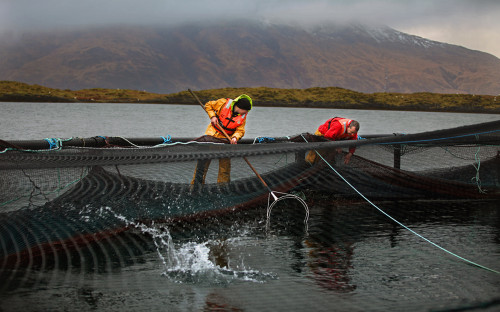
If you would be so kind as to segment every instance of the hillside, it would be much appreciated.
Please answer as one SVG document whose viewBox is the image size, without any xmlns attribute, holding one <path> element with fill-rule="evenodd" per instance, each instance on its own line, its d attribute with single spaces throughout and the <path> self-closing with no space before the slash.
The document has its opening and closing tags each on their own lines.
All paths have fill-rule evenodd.
<svg viewBox="0 0 500 312">
<path fill-rule="evenodd" d="M 378 93 L 368 94 L 335 87 L 299 89 L 283 89 L 263 87 L 257 88 L 229 88 L 195 91 L 199 98 L 204 101 L 226 97 L 233 98 L 243 93 L 251 95 L 255 106 L 331 108 L 403 110 L 462 112 L 487 113 L 500 113 L 500 106 L 496 96 L 482 95 L 452 94 L 418 93 L 409 94 L 395 93 Z M 68 102 L 131 103 L 186 104 L 197 104 L 187 90 L 170 94 L 160 94 L 134 90 L 92 88 L 75 91 L 50 88 L 41 86 L 9 81 L 0 81 L 0 101 L 19 102 Z"/>
<path fill-rule="evenodd" d="M 191 24 L 177 27 L 112 27 L 62 31 L 55 33 L 30 33 L 17 38 L 7 37 L 0 38 L 0 80 L 18 81 L 55 88 L 76 90 L 98 88 L 140 90 L 156 93 L 173 93 L 188 89 L 212 89 L 244 87 L 264 87 L 284 89 L 303 89 L 321 87 L 337 87 L 366 93 L 385 92 L 404 93 L 427 92 L 449 94 L 457 93 L 498 95 L 500 91 L 500 60 L 489 54 L 406 34 L 385 26 L 371 27 L 360 25 L 339 26 L 332 25 L 311 29 L 303 29 L 281 25 L 227 22 L 208 25 Z"/>
</svg>

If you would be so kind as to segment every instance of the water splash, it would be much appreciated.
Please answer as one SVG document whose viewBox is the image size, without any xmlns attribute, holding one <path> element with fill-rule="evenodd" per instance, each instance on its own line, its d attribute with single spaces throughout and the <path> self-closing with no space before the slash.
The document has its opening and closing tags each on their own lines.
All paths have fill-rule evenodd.
<svg viewBox="0 0 500 312">
<path fill-rule="evenodd" d="M 218 284 L 222 285 L 237 281 L 263 283 L 269 280 L 278 279 L 277 275 L 272 273 L 265 273 L 245 267 L 244 259 L 237 259 L 234 262 L 229 255 L 229 250 L 231 250 L 242 240 L 241 237 L 232 238 L 223 242 L 211 240 L 207 240 L 202 242 L 192 242 L 194 241 L 174 243 L 169 230 L 164 224 L 157 224 L 153 223 L 149 225 L 129 220 L 124 216 L 116 212 L 111 207 L 107 206 L 97 210 L 97 214 L 101 217 L 107 217 L 112 216 L 125 223 L 127 227 L 134 228 L 142 233 L 151 236 L 159 258 L 164 268 L 162 274 L 175 283 Z M 90 217 L 88 209 L 85 213 L 81 213 L 81 219 L 87 222 Z"/>
<path fill-rule="evenodd" d="M 232 263 L 230 258 L 224 248 L 231 248 L 231 242 L 226 241 L 221 249 L 221 243 L 209 240 L 201 243 L 191 242 L 181 244 L 176 250 L 175 246 L 169 246 L 169 262 L 164 275 L 177 282 L 181 283 L 224 284 L 228 284 L 235 281 L 246 281 L 259 283 L 263 283 L 269 280 L 277 278 L 276 274 L 260 272 L 246 267 L 242 261 L 237 265 Z"/>
</svg>

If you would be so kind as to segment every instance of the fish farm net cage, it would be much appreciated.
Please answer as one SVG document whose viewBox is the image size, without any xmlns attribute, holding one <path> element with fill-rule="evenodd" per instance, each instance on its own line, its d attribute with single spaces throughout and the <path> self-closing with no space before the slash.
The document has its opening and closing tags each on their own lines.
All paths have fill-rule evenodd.
<svg viewBox="0 0 500 312">
<path fill-rule="evenodd" d="M 360 194 L 372 200 L 428 199 L 497 200 L 500 196 L 500 121 L 407 135 L 395 134 L 363 137 L 356 141 L 328 141 L 308 133 L 287 137 L 263 137 L 242 140 L 238 145 L 203 142 L 188 138 L 149 138 L 129 139 L 118 137 L 51 139 L 36 141 L 0 141 L 0 268 L 31 261 L 38 256 L 90 242 L 128 230 L 129 223 L 101 212 L 110 207 L 126 220 L 140 220 L 144 222 L 158 222 L 175 219 L 198 217 L 252 207 L 265 207 L 270 190 L 283 193 L 301 194 L 306 202 L 310 196 L 321 194 L 340 199 L 359 199 Z M 219 163 L 230 162 L 230 182 L 218 183 Z M 210 160 L 205 179 L 194 179 L 197 166 Z M 357 149 L 348 164 L 344 164 L 344 155 L 353 147 Z M 312 153 L 316 156 L 314 163 L 307 159 Z"/>
</svg>

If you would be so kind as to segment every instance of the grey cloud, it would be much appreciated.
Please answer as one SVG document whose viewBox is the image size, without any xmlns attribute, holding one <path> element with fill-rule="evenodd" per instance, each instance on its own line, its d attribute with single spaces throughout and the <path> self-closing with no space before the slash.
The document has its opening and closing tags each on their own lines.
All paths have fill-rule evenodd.
<svg viewBox="0 0 500 312">
<path fill-rule="evenodd" d="M 187 0 L 183 1 L 173 0 L 83 0 L 3 0 L 0 6 L 7 18 L 0 25 L 4 27 L 19 28 L 24 29 L 55 26 L 79 26 L 124 23 L 144 24 L 157 23 L 169 24 L 197 20 L 202 21 L 221 18 L 248 18 L 265 19 L 269 21 L 290 22 L 308 24 L 329 21 L 343 21 L 355 19 L 363 21 L 392 24 L 414 23 L 452 18 L 477 17 L 489 14 L 499 14 L 500 2 L 481 0 L 442 0 L 438 1 L 424 0 L 411 1 L 389 0 L 355 0 L 345 1 L 312 0 L 308 1 L 298 0 Z"/>
<path fill-rule="evenodd" d="M 467 38 L 467 33 L 486 33 L 492 29 L 499 30 L 500 12 L 500 1 L 494 0 L 330 0 L 186 0 L 68 0 L 0 0 L 0 32 L 30 31 L 34 30 L 73 27 L 95 26 L 126 23 L 139 25 L 158 24 L 169 25 L 185 22 L 199 21 L 203 22 L 219 19 L 247 18 L 270 22 L 295 24 L 309 26 L 319 23 L 355 21 L 369 23 L 384 24 L 399 30 L 423 30 L 417 34 L 425 37 L 426 31 L 430 29 L 432 34 L 445 29 L 452 37 L 455 30 L 457 38 Z M 465 40 L 461 45 L 468 46 Z M 496 55 L 500 55 L 500 47 Z M 472 34 L 470 40 L 474 39 Z"/>
</svg>

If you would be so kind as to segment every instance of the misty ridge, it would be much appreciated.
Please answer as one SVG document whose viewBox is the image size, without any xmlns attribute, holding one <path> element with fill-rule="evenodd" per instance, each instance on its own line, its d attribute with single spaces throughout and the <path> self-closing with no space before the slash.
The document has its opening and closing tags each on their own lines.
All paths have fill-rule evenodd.
<svg viewBox="0 0 500 312">
<path fill-rule="evenodd" d="M 434 41 L 398 31 L 387 26 L 371 26 L 360 24 L 327 24 L 307 28 L 276 24 L 240 20 L 211 23 L 187 23 L 180 26 L 114 26 L 27 33 L 17 36 L 3 34 L 0 46 L 0 79 L 41 85 L 53 88 L 75 90 L 93 88 L 128 89 L 159 93 L 174 93 L 192 88 L 196 90 L 247 87 L 264 87 L 290 89 L 303 89 L 315 87 L 338 87 L 365 93 L 387 92 L 406 93 L 420 92 L 500 95 L 500 59 L 492 55 L 458 46 Z"/>
</svg>

